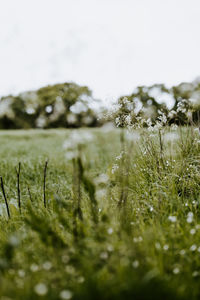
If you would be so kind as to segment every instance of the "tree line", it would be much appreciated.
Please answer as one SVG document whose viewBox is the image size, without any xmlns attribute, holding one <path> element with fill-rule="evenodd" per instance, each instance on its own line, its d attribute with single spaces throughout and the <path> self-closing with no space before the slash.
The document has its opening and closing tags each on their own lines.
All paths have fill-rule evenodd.
<svg viewBox="0 0 200 300">
<path fill-rule="evenodd" d="M 65 83 L 46 86 L 34 91 L 29 91 L 21 93 L 16 96 L 10 95 L 1 97 L 0 102 L 0 129 L 7 129 L 34 128 L 56 128 L 61 127 L 65 128 L 92 127 L 100 126 L 109 119 L 103 119 L 99 118 L 99 110 L 91 109 L 95 102 L 98 107 L 99 101 L 95 100 L 90 89 L 86 86 L 81 86 L 75 83 Z M 164 113 L 167 117 L 168 124 L 176 124 L 181 125 L 188 124 L 188 122 L 199 123 L 200 99 L 200 78 L 190 82 L 184 82 L 169 88 L 162 84 L 155 84 L 151 86 L 140 86 L 134 89 L 133 93 L 119 97 L 117 101 L 118 105 L 115 111 L 115 117 L 119 117 L 128 115 L 131 116 L 133 122 L 137 122 L 139 117 L 149 119 L 153 122 L 158 118 L 160 113 Z M 104 114 L 107 108 L 103 108 Z M 123 126 L 122 122 L 119 126 Z"/>
</svg>

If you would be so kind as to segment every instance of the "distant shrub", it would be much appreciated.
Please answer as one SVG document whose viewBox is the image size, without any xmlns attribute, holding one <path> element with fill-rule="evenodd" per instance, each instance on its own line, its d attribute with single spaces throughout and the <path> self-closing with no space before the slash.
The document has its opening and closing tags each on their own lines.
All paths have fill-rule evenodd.
<svg viewBox="0 0 200 300">
<path fill-rule="evenodd" d="M 182 125 L 194 123 L 198 123 L 200 118 L 200 80 L 196 78 L 196 80 L 190 83 L 184 82 L 176 86 L 168 88 L 163 84 L 155 84 L 151 86 L 140 86 L 136 88 L 132 94 L 123 96 L 118 99 L 118 107 L 115 111 L 116 124 L 121 127 L 127 126 L 127 123 L 137 123 L 141 118 L 144 120 L 148 120 L 154 123 L 160 118 L 161 112 L 166 116 L 167 120 L 166 124 L 173 124 Z"/>
<path fill-rule="evenodd" d="M 35 128 L 44 128 L 71 127 L 75 127 L 75 128 L 83 126 L 93 127 L 98 125 L 97 117 L 93 110 L 90 107 L 90 103 L 95 101 L 92 97 L 91 91 L 85 86 L 80 86 L 74 83 L 65 83 L 61 84 L 51 85 L 38 89 L 40 90 L 24 92 L 16 96 L 10 96 L 2 97 L 0 101 L 0 129 Z"/>
</svg>

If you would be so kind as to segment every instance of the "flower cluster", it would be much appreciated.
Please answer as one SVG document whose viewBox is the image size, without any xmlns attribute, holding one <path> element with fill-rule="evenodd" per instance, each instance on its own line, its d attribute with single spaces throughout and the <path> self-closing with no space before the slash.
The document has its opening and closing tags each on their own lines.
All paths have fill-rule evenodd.
<svg viewBox="0 0 200 300">
<path fill-rule="evenodd" d="M 70 132 L 70 133 L 67 140 L 64 142 L 63 147 L 67 152 L 66 153 L 66 158 L 69 160 L 71 160 L 79 156 L 79 151 L 81 146 L 82 147 L 93 140 L 93 135 L 87 131 L 78 131 L 74 130 Z"/>
</svg>

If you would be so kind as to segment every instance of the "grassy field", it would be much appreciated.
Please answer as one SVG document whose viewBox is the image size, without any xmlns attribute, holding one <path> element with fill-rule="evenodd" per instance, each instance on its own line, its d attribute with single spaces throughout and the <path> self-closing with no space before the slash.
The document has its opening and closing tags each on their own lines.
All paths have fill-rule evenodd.
<svg viewBox="0 0 200 300">
<path fill-rule="evenodd" d="M 199 211 L 200 189 L 200 146 L 198 132 L 193 128 L 181 128 L 174 130 L 167 128 L 157 133 L 149 133 L 145 130 L 139 130 L 128 134 L 120 129 L 106 129 L 0 131 L 0 175 L 3 181 L 0 196 L 0 300 L 27 299 L 107 299 L 200 299 L 200 216 Z M 47 168 L 45 176 L 45 165 L 47 161 Z"/>
</svg>

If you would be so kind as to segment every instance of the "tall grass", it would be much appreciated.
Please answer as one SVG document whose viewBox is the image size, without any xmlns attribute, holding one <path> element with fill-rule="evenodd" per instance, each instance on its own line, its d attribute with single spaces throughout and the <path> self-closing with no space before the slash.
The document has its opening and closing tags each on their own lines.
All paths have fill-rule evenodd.
<svg viewBox="0 0 200 300">
<path fill-rule="evenodd" d="M 130 133 L 119 129 L 77 130 L 76 134 L 82 136 L 86 133 L 92 134 L 93 138 L 84 145 L 77 145 L 77 155 L 69 160 L 69 148 L 63 149 L 64 140 L 70 141 L 71 131 L 62 130 L 1 133 L 0 162 L 0 174 L 3 179 L 3 188 L 1 192 L 0 215 L 0 276 L 1 282 L 0 299 L 167 299 L 199 299 L 200 295 L 199 281 L 200 271 L 200 220 L 199 209 L 200 191 L 199 154 L 200 146 L 198 132 L 192 127 L 180 127 L 176 130 L 166 127 L 152 133 L 145 129 L 139 129 Z M 10 219 L 6 210 L 5 196 L 10 214 Z M 18 163 L 17 175 L 15 168 Z"/>
</svg>

